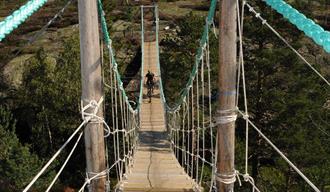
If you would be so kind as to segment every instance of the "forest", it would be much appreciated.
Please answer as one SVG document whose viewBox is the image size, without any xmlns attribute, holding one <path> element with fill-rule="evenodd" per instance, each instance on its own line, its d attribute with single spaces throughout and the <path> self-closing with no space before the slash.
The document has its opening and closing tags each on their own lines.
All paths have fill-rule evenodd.
<svg viewBox="0 0 330 192">
<path fill-rule="evenodd" d="M 30 41 L 38 32 L 67 2 L 63 0 L 48 2 L 45 9 L 38 12 L 5 40 L 0 43 L 0 64 L 2 71 L 0 78 L 0 191 L 7 192 L 21 191 L 48 160 L 67 139 L 81 121 L 80 107 L 81 91 L 80 55 L 77 4 L 74 0 L 60 19 L 59 17 L 38 40 Z M 318 187 L 323 192 L 330 191 L 330 88 L 293 52 L 252 14 L 246 10 L 244 21 L 244 36 L 243 41 L 249 111 L 251 119 Z M 160 60 L 165 96 L 170 105 L 174 105 L 191 72 L 196 52 L 210 1 L 191 1 L 159 0 L 161 26 L 160 39 Z M 103 0 L 105 13 L 123 80 L 127 84 L 138 76 L 141 58 L 140 33 L 140 8 L 135 2 L 125 1 Z M 312 190 L 296 172 L 255 132 L 250 131 L 249 166 L 250 172 L 260 190 L 270 192 L 284 191 L 291 192 L 307 192 Z M 249 1 L 286 40 L 305 57 L 326 79 L 330 79 L 330 55 L 282 16 L 261 1 Z M 85 180 L 85 150 L 82 141 L 52 191 L 77 191 Z M 326 30 L 330 31 L 330 0 L 288 0 L 287 2 L 320 25 Z M 212 98 L 217 96 L 219 34 L 218 9 L 215 20 L 215 33 L 210 30 L 210 36 L 212 91 Z M 238 120 L 236 126 L 236 143 L 235 162 L 237 170 L 244 170 L 245 121 Z M 64 155 L 59 157 L 35 185 L 32 191 L 44 191 L 60 167 L 69 151 L 64 151 Z M 26 2 L 22 0 L 5 1 L 0 4 L 0 20 Z M 236 183 L 236 191 L 252 191 L 246 183 L 241 187 Z M 243 94 L 238 101 L 243 109 Z M 182 8 L 182 12 L 173 11 L 178 6 Z M 136 99 L 134 91 L 130 90 L 132 99 Z M 218 103 L 214 98 L 214 108 Z M 171 30 L 165 31 L 167 25 Z"/>
</svg>

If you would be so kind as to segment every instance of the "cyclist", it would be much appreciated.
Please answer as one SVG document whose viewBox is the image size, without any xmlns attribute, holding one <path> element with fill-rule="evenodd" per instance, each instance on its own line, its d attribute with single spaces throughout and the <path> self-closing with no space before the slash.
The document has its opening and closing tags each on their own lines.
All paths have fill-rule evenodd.
<svg viewBox="0 0 330 192">
<path fill-rule="evenodd" d="M 154 74 L 148 70 L 148 72 L 145 77 L 146 77 L 146 80 L 147 78 L 146 84 L 148 88 L 148 96 L 151 102 L 151 94 L 153 93 L 154 79 Z"/>
</svg>

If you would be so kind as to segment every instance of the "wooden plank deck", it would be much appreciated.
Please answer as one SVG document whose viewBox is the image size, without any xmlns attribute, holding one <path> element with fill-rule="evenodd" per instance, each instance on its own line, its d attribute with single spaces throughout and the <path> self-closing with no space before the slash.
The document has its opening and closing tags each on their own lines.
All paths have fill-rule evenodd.
<svg viewBox="0 0 330 192">
<path fill-rule="evenodd" d="M 164 115 L 164 108 L 159 96 L 159 90 L 155 88 L 153 95 L 151 104 L 146 96 L 146 88 L 143 89 L 145 97 L 141 109 L 141 127 L 139 133 L 139 144 L 135 152 L 133 163 L 128 174 L 126 172 L 126 177 L 119 185 L 121 191 L 154 191 L 163 192 L 167 191 L 172 192 L 182 192 L 195 191 L 194 189 L 197 185 L 185 172 L 178 162 L 170 146 L 167 136 Z M 145 52 L 144 57 L 144 74 L 146 74 L 149 70 L 155 74 L 157 74 L 156 53 L 156 42 L 145 42 L 144 49 Z"/>
</svg>

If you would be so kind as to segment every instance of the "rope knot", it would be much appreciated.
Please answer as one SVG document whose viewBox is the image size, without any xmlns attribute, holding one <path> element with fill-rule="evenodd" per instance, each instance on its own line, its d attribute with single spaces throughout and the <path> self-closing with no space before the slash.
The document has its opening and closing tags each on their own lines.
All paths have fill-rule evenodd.
<svg viewBox="0 0 330 192">
<path fill-rule="evenodd" d="M 245 182 L 249 182 L 252 186 L 252 192 L 256 191 L 255 190 L 259 191 L 258 188 L 256 188 L 254 179 L 247 173 L 246 172 L 243 176 Z"/>
<path fill-rule="evenodd" d="M 250 175 L 246 173 L 246 174 L 243 175 L 244 181 L 246 182 L 250 181 L 250 179 L 254 180 L 253 179 Z"/>
<path fill-rule="evenodd" d="M 186 95 L 183 99 L 183 103 L 186 103 L 186 98 L 187 100 Z"/>
<path fill-rule="evenodd" d="M 97 116 L 97 114 L 101 105 L 103 101 L 103 97 L 101 97 L 99 101 L 93 100 L 89 101 L 89 103 L 88 104 L 84 106 L 84 102 L 82 99 L 81 102 L 82 119 L 86 122 L 98 123 L 102 123 L 104 118 Z"/>
<path fill-rule="evenodd" d="M 91 180 L 89 178 L 85 178 L 85 182 L 88 186 L 89 185 L 91 184 Z"/>
<path fill-rule="evenodd" d="M 92 100 L 90 101 L 91 107 L 95 108 L 98 107 L 98 102 L 94 101 L 96 100 Z"/>
<path fill-rule="evenodd" d="M 243 117 L 244 120 L 248 120 L 249 119 L 249 115 L 248 114 L 244 114 Z"/>
</svg>

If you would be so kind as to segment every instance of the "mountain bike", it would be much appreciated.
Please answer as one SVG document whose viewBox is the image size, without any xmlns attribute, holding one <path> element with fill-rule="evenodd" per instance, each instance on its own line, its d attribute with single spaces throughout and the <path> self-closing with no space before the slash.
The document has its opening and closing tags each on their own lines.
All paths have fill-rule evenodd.
<svg viewBox="0 0 330 192">
<path fill-rule="evenodd" d="M 149 103 L 151 103 L 151 99 L 153 91 L 153 85 L 154 87 L 153 82 L 152 84 L 151 82 L 147 84 L 148 92 L 147 90 L 147 95 L 149 98 Z"/>
</svg>

